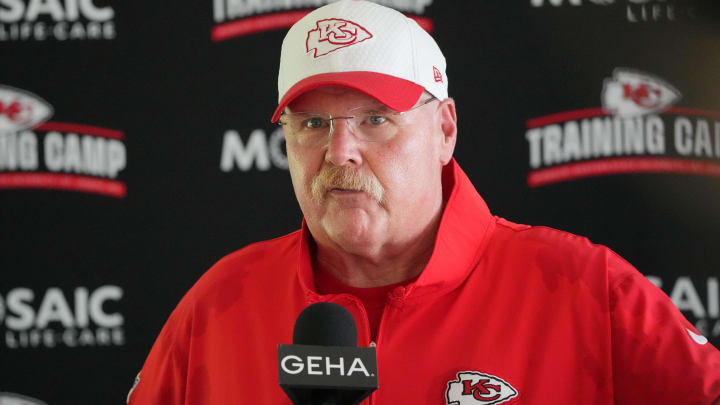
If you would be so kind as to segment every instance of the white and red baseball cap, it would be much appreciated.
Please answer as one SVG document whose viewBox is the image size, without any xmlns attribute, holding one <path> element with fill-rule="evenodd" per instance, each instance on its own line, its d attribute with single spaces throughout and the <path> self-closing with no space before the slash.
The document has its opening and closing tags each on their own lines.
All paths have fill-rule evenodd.
<svg viewBox="0 0 720 405">
<path fill-rule="evenodd" d="M 412 19 L 395 10 L 368 1 L 354 0 L 342 0 L 322 7 L 312 11 L 292 26 L 283 41 L 278 79 L 278 106 L 272 117 L 272 122 L 277 121 L 284 108 L 297 97 L 310 90 L 324 86 L 339 86 L 351 88 L 367 94 L 396 111 L 406 111 L 416 104 L 424 89 L 441 101 L 448 97 L 445 58 L 433 38 Z"/>
</svg>

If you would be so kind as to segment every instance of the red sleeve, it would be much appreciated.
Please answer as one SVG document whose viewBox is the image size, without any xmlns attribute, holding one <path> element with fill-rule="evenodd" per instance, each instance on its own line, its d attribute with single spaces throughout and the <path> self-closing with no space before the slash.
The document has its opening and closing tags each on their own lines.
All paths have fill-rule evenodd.
<svg viewBox="0 0 720 405">
<path fill-rule="evenodd" d="M 141 405 L 152 404 L 175 405 L 184 404 L 185 398 L 188 358 L 188 354 L 192 325 L 194 304 L 191 289 L 180 302 L 167 321 L 154 344 L 145 362 L 133 388 L 128 395 L 128 405 Z"/>
<path fill-rule="evenodd" d="M 614 396 L 616 405 L 669 404 L 702 405 L 720 404 L 720 352 L 699 333 L 684 317 L 669 298 L 658 288 L 618 256 L 612 255 L 608 261 L 611 282 L 610 303 L 612 330 Z"/>
</svg>

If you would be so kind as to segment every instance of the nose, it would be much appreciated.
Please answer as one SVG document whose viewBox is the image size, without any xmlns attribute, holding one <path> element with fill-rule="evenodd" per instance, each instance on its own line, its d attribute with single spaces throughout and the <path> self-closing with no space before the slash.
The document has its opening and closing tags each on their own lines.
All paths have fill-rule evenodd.
<svg viewBox="0 0 720 405">
<path fill-rule="evenodd" d="M 328 144 L 326 152 L 326 161 L 334 165 L 339 166 L 355 165 L 359 167 L 362 163 L 362 157 L 359 148 L 358 140 L 353 133 L 352 119 L 340 118 L 333 121 L 332 126 L 332 130 L 328 137 Z"/>
</svg>

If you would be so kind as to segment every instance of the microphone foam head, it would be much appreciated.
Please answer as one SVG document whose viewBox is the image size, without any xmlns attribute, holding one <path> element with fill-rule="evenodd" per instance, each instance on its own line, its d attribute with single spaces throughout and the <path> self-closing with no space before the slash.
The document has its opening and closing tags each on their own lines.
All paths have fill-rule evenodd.
<svg viewBox="0 0 720 405">
<path fill-rule="evenodd" d="M 296 321 L 293 334 L 293 344 L 324 346 L 357 346 L 357 330 L 355 322 L 351 314 L 342 305 L 326 302 L 321 302 L 310 305 L 301 312 Z"/>
</svg>

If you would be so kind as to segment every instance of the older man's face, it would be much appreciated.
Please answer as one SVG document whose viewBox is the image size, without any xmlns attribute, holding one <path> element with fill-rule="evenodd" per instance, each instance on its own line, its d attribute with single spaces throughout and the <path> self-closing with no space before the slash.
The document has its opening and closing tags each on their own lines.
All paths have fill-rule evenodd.
<svg viewBox="0 0 720 405">
<path fill-rule="evenodd" d="M 363 125 L 369 124 L 338 119 L 334 121 L 334 128 L 330 136 L 310 142 L 284 124 L 290 172 L 295 193 L 312 235 L 320 245 L 353 254 L 364 255 L 392 254 L 394 247 L 400 247 L 417 236 L 437 214 L 441 206 L 441 168 L 450 158 L 452 147 L 448 153 L 447 141 L 441 129 L 442 114 L 439 102 L 433 102 L 403 114 L 403 125 L 397 128 L 389 138 L 378 141 L 371 141 L 357 131 L 365 131 Z M 373 98 L 359 92 L 343 88 L 327 87 L 310 91 L 297 99 L 289 106 L 292 112 L 326 112 L 335 117 L 354 115 L 357 107 L 385 108 Z M 419 102 L 430 98 L 425 94 Z"/>
</svg>

